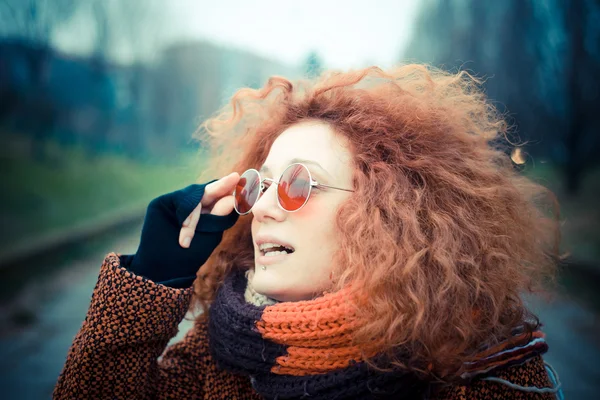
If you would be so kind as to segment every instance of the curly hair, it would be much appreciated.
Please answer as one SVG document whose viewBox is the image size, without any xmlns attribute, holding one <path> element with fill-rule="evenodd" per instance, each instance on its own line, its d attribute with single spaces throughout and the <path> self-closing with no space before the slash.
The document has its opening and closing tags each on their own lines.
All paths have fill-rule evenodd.
<svg viewBox="0 0 600 400">
<path fill-rule="evenodd" d="M 374 344 L 396 364 L 443 379 L 459 373 L 462 363 L 482 345 L 497 343 L 519 326 L 531 331 L 539 326 L 538 318 L 528 312 L 520 295 L 525 292 L 545 292 L 546 284 L 555 282 L 560 237 L 558 203 L 550 190 L 520 174 L 509 158 L 508 124 L 481 92 L 480 81 L 465 72 L 453 74 L 423 65 L 404 65 L 386 72 L 376 67 L 346 72 L 329 71 L 314 79 L 295 82 L 274 76 L 259 90 L 243 88 L 233 96 L 232 102 L 203 124 L 195 135 L 209 151 L 210 164 L 199 180 L 259 167 L 266 158 L 273 142 L 286 128 L 306 120 L 321 120 L 349 140 L 355 169 L 352 183 L 357 191 L 337 211 L 336 222 L 341 244 L 334 257 L 335 290 L 352 285 L 358 292 L 354 305 L 365 322 L 355 333 L 356 344 Z M 245 215 L 224 236 L 222 242 L 199 271 L 195 286 L 196 304 L 207 311 L 217 289 L 231 268 L 254 268 L 254 257 L 250 226 L 252 215 Z M 397 357 L 398 349 L 408 350 L 409 359 Z M 371 358 L 365 357 L 370 366 L 383 370 Z"/>
</svg>

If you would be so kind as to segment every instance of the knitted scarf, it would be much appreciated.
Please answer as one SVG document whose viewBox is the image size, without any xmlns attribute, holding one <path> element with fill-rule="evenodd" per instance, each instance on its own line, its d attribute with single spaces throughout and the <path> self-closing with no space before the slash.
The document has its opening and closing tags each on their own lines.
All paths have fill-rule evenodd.
<svg viewBox="0 0 600 400">
<path fill-rule="evenodd" d="M 238 374 L 249 376 L 254 389 L 266 399 L 284 399 L 309 398 L 313 400 L 324 399 L 374 399 L 397 398 L 401 394 L 402 398 L 423 398 L 428 394 L 429 384 L 409 371 L 396 368 L 393 372 L 380 372 L 368 367 L 363 360 L 361 350 L 351 344 L 351 334 L 358 322 L 344 299 L 344 292 L 328 293 L 315 299 L 306 301 L 276 303 L 272 301 L 259 306 L 248 302 L 248 279 L 243 271 L 234 271 L 226 278 L 210 308 L 208 322 L 209 349 L 219 368 Z M 491 372 L 497 368 L 523 362 L 548 350 L 542 332 L 536 331 L 532 337 L 522 334 L 493 348 L 482 350 L 476 362 L 469 363 L 461 378 L 467 380 Z M 375 357 L 375 361 L 384 359 Z"/>
</svg>

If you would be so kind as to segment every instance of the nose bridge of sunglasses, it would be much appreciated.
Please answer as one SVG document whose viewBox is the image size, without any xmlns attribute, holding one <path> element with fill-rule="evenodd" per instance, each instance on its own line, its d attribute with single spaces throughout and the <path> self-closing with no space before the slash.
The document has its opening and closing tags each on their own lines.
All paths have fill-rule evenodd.
<svg viewBox="0 0 600 400">
<path fill-rule="evenodd" d="M 260 192 L 261 196 L 263 194 L 273 186 L 277 186 L 279 182 L 273 179 L 269 178 L 262 178 L 261 181 L 261 188 Z"/>
</svg>

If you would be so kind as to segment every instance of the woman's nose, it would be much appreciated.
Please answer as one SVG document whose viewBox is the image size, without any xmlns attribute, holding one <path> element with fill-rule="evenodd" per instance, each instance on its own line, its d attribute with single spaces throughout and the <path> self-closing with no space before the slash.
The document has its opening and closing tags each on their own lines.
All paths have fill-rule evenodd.
<svg viewBox="0 0 600 400">
<path fill-rule="evenodd" d="M 277 198 L 277 184 L 272 182 L 267 188 L 259 197 L 252 209 L 253 215 L 260 221 L 266 218 L 271 218 L 277 220 L 282 220 L 285 216 L 285 211 L 279 206 Z"/>
</svg>

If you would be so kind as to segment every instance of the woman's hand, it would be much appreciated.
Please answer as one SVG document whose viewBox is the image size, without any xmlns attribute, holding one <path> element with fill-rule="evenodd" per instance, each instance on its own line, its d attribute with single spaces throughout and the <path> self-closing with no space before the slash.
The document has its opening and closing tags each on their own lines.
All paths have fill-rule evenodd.
<svg viewBox="0 0 600 400">
<path fill-rule="evenodd" d="M 178 288 L 189 287 L 194 281 L 197 271 L 206 261 L 221 241 L 224 231 L 232 227 L 237 221 L 239 216 L 234 210 L 233 191 L 240 178 L 239 173 L 232 173 L 222 178 L 202 184 L 193 184 L 179 190 L 159 196 L 151 201 L 147 209 L 138 249 L 135 255 L 122 257 L 123 266 L 136 274 L 143 276 L 155 282 Z"/>
<path fill-rule="evenodd" d="M 198 205 L 186 219 L 182 225 L 179 236 L 179 242 L 182 248 L 188 248 L 194 236 L 196 227 L 202 214 L 210 214 L 220 216 L 228 215 L 234 211 L 234 202 L 233 191 L 241 176 L 236 172 L 234 172 L 216 181 L 206 185 L 203 197 Z"/>
</svg>

